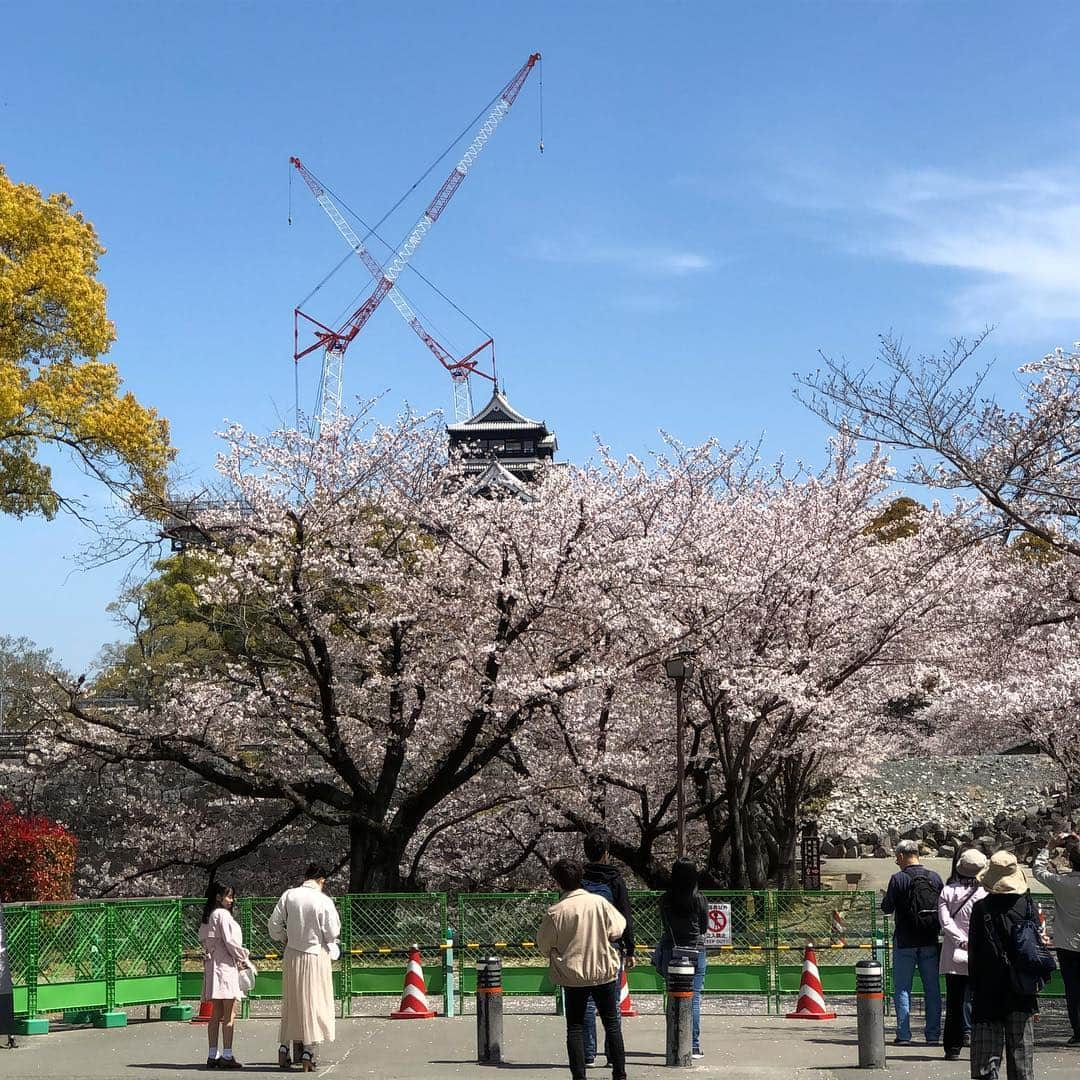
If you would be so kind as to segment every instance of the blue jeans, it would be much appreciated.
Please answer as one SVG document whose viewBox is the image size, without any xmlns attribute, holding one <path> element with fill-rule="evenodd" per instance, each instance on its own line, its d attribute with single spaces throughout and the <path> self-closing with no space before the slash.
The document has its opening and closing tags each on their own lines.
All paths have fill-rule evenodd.
<svg viewBox="0 0 1080 1080">
<path fill-rule="evenodd" d="M 692 1013 L 692 1049 L 698 1052 L 701 1048 L 700 1037 L 701 1003 L 707 963 L 707 956 L 704 948 L 700 948 L 697 953 L 693 986 Z M 671 959 L 672 948 L 669 943 L 661 942 L 662 956 L 662 967 L 658 970 L 666 978 L 668 965 Z M 692 951 L 692 947 L 686 947 L 685 951 Z"/>
<path fill-rule="evenodd" d="M 893 969 L 894 995 L 897 1023 L 897 1039 L 911 1040 L 910 1011 L 910 995 L 915 970 L 917 966 L 924 987 L 925 1017 L 925 1037 L 927 1042 L 938 1042 L 941 1036 L 941 998 L 939 982 L 939 946 L 907 947 L 893 949 Z"/>
<path fill-rule="evenodd" d="M 590 995 L 586 999 L 583 1035 L 584 1051 L 584 1058 L 587 1063 L 595 1060 L 597 1053 L 596 1004 L 594 997 Z M 621 1026 L 621 1017 L 618 1006 L 618 995 L 621 984 L 621 976 L 622 968 L 620 964 L 619 973 L 615 976 L 616 994 L 616 1020 Z M 608 1049 L 605 1045 L 605 1054 Z"/>
<path fill-rule="evenodd" d="M 694 975 L 692 1009 L 692 1046 L 694 1051 L 699 1051 L 701 1047 L 700 1035 L 702 995 L 705 977 L 707 959 L 705 949 L 699 949 Z"/>
</svg>

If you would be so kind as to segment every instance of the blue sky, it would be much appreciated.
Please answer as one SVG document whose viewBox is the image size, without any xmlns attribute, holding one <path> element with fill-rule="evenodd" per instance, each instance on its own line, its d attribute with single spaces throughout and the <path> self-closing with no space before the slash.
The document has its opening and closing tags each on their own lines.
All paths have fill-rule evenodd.
<svg viewBox="0 0 1080 1080">
<path fill-rule="evenodd" d="M 101 268 L 119 338 L 111 353 L 131 390 L 169 418 L 182 469 L 195 482 L 210 475 L 218 431 L 227 418 L 266 431 L 294 408 L 291 309 L 342 256 L 342 241 L 301 184 L 294 183 L 289 227 L 288 155 L 296 153 L 370 223 L 383 214 L 535 49 L 543 52 L 544 155 L 539 155 L 539 72 L 529 78 L 514 108 L 415 258 L 417 266 L 496 339 L 501 373 L 514 404 L 556 428 L 563 458 L 587 459 L 597 435 L 620 452 L 647 452 L 661 427 L 685 439 L 764 440 L 766 454 L 819 458 L 826 431 L 792 399 L 792 373 L 816 367 L 817 351 L 870 361 L 879 331 L 895 330 L 916 350 L 935 350 L 953 336 L 996 325 L 987 354 L 999 357 L 996 381 L 1008 394 L 1013 367 L 1075 337 L 1080 290 L 1080 201 L 1075 184 L 1080 86 L 1073 74 L 1080 10 L 1068 3 L 945 2 L 714 3 L 671 0 L 522 4 L 53 2 L 44 16 L 25 5 L 7 5 L 0 89 L 0 158 L 14 179 L 69 192 L 109 247 Z M 121 567 L 78 570 L 71 558 L 84 538 L 77 524 L 0 521 L 7 572 L 0 633 L 26 634 L 78 669 L 119 633 L 103 610 L 117 590 Z M 449 408 L 449 381 L 387 302 L 347 354 L 348 395 L 384 394 L 381 410 Z M 409 273 L 401 285 L 451 345 L 463 353 L 481 335 Z M 360 264 L 345 266 L 309 306 L 315 316 L 333 320 L 367 285 Z M 447 158 L 381 230 L 393 242 L 404 235 L 457 157 Z M 302 401 L 312 404 L 319 369 L 314 356 L 299 369 Z M 67 488 L 94 494 L 88 482 L 74 477 Z"/>
</svg>

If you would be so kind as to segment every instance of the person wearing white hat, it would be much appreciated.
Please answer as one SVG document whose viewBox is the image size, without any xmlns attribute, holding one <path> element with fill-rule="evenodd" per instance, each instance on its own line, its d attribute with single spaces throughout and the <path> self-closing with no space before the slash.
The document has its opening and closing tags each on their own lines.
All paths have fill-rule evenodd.
<svg viewBox="0 0 1080 1080">
<path fill-rule="evenodd" d="M 971 1026 L 968 986 L 968 942 L 971 913 L 976 902 L 987 894 L 976 878 L 987 864 L 987 857 L 975 847 L 958 852 L 953 872 L 939 897 L 938 910 L 943 936 L 939 968 L 946 981 L 946 1005 L 943 1039 L 945 1060 L 958 1060 Z"/>
<path fill-rule="evenodd" d="M 1014 989 L 1010 977 L 1009 938 L 1013 929 L 1027 918 L 1030 900 L 1028 883 L 1014 853 L 1002 850 L 995 853 L 977 878 L 989 894 L 975 903 L 971 916 L 969 932 L 969 979 L 972 1001 L 971 1077 L 997 1080 L 1004 1052 L 1009 1080 L 1034 1080 L 1034 1032 L 1033 1017 L 1039 1007 L 1036 994 L 1023 994 Z"/>
</svg>

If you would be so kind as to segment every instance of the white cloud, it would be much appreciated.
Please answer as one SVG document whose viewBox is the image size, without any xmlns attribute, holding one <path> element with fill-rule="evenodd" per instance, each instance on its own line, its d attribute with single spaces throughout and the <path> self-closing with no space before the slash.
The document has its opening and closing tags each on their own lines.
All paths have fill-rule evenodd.
<svg viewBox="0 0 1080 1080">
<path fill-rule="evenodd" d="M 818 177 L 808 184 L 803 176 L 798 195 L 787 189 L 783 198 L 842 220 L 837 240 L 853 251 L 887 256 L 912 264 L 958 270 L 958 281 L 946 295 L 952 318 L 965 331 L 996 323 L 1003 335 L 1012 336 L 1080 320 L 1080 187 L 1064 169 L 1027 170 L 995 176 L 930 169 L 897 171 L 877 181 L 864 175 L 858 189 L 846 180 L 834 185 Z"/>
<path fill-rule="evenodd" d="M 640 277 L 677 278 L 709 270 L 715 265 L 711 258 L 696 252 L 662 247 L 609 244 L 582 237 L 565 237 L 557 240 L 547 239 L 536 241 L 532 248 L 532 256 L 546 261 L 571 264 L 609 266 Z"/>
</svg>

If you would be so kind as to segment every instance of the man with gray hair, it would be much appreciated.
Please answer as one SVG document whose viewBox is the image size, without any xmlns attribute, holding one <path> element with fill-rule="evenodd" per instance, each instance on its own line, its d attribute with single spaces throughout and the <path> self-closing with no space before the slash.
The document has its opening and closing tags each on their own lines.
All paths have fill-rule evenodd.
<svg viewBox="0 0 1080 1080">
<path fill-rule="evenodd" d="M 944 885 L 938 874 L 921 865 L 918 842 L 904 839 L 896 847 L 897 872 L 893 874 L 881 903 L 881 911 L 894 916 L 893 955 L 893 974 L 897 1023 L 896 1045 L 911 1045 L 910 998 L 915 969 L 919 970 L 924 990 L 925 1014 L 925 1038 L 928 1045 L 939 1044 L 941 1036 L 941 998 L 939 982 L 939 938 L 938 899 Z"/>
</svg>

